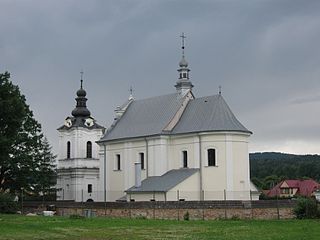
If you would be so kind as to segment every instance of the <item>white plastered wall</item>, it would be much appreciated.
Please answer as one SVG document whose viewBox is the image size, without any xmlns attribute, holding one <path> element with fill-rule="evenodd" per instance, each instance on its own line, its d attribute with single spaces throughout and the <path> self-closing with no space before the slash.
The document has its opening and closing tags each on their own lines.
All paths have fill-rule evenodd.
<svg viewBox="0 0 320 240">
<path fill-rule="evenodd" d="M 149 176 L 160 176 L 169 170 L 182 168 L 182 151 L 188 151 L 188 168 L 200 168 L 200 157 L 202 161 L 202 188 L 205 200 L 224 199 L 224 191 L 226 190 L 227 199 L 244 199 L 246 200 L 250 198 L 250 180 L 249 167 L 248 140 L 249 134 L 241 133 L 219 132 L 207 133 L 182 135 L 168 136 L 161 136 L 144 139 L 133 139 L 122 142 L 110 142 L 106 144 L 107 154 L 107 191 L 110 191 L 108 200 L 113 201 L 125 195 L 124 191 L 128 189 L 134 185 L 134 162 L 137 161 L 139 152 L 145 152 L 146 170 L 142 171 L 142 180 Z M 216 166 L 208 166 L 207 157 L 207 150 L 213 147 L 216 151 Z M 114 171 L 114 161 L 116 153 L 121 155 L 122 167 L 121 171 Z M 198 187 L 196 191 L 200 192 L 200 176 L 198 176 Z M 100 167 L 103 163 L 103 153 L 100 158 Z"/>
<path fill-rule="evenodd" d="M 57 165 L 58 171 L 57 188 L 62 189 L 58 193 L 58 200 L 65 200 L 86 201 L 91 199 L 97 202 L 100 189 L 99 182 L 99 147 L 95 142 L 102 137 L 103 133 L 102 129 L 73 128 L 70 130 L 63 130 L 59 131 L 59 151 Z M 87 145 L 87 141 L 91 141 L 92 145 L 92 158 L 86 158 Z M 70 141 L 71 145 L 70 158 L 67 160 L 67 142 Z M 92 193 L 88 193 L 88 184 L 92 184 Z"/>
</svg>

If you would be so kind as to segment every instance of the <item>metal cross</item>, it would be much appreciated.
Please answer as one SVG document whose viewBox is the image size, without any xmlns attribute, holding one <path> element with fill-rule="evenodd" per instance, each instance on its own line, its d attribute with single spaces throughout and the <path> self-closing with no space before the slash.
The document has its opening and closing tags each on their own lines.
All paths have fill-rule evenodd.
<svg viewBox="0 0 320 240">
<path fill-rule="evenodd" d="M 182 33 L 180 37 L 182 38 L 182 48 L 183 50 L 185 46 L 184 45 L 184 40 L 186 37 L 182 31 Z"/>
<path fill-rule="evenodd" d="M 81 75 L 81 88 L 82 90 L 83 80 L 83 75 L 84 73 L 82 69 L 80 73 Z"/>
<path fill-rule="evenodd" d="M 222 87 L 220 85 L 219 87 L 219 95 L 221 95 L 221 91 Z"/>
<path fill-rule="evenodd" d="M 133 89 L 131 85 L 129 91 L 130 91 L 130 95 L 134 94 L 133 93 Z"/>
</svg>

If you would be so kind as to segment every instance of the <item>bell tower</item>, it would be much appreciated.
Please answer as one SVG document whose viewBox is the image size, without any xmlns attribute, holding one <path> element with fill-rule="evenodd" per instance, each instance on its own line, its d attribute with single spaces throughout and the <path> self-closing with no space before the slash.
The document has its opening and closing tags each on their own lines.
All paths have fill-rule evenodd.
<svg viewBox="0 0 320 240">
<path fill-rule="evenodd" d="M 86 96 L 87 94 L 83 87 L 83 72 L 81 72 L 80 88 L 76 93 L 76 106 L 72 112 L 72 116 L 68 116 L 65 120 L 64 125 L 58 128 L 59 136 L 59 148 L 57 168 L 58 175 L 57 182 L 57 188 L 61 190 L 57 193 L 57 200 L 72 200 L 78 202 L 97 201 L 98 197 L 99 169 L 99 155 L 98 157 L 99 146 L 95 143 L 103 136 L 105 128 L 99 125 L 92 116 L 86 105 L 87 100 Z"/>
</svg>

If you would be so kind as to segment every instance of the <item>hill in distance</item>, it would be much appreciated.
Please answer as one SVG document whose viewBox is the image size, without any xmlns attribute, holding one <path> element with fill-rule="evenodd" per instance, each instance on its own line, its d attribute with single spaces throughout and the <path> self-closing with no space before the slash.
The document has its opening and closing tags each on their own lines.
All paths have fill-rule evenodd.
<svg viewBox="0 0 320 240">
<path fill-rule="evenodd" d="M 249 153 L 250 164 L 251 180 L 261 189 L 269 189 L 275 185 L 279 182 L 286 179 L 313 179 L 319 182 L 320 180 L 320 155 L 313 155 L 309 154 L 305 155 L 298 155 L 285 153 L 273 152 L 261 152 L 257 153 Z"/>
</svg>

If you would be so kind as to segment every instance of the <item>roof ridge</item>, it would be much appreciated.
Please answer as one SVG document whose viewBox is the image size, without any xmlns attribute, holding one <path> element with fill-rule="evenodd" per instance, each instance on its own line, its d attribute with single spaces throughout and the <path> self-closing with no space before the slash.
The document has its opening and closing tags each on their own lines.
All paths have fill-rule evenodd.
<svg viewBox="0 0 320 240">
<path fill-rule="evenodd" d="M 174 95 L 178 95 L 178 93 L 171 93 L 171 94 L 157 95 L 159 96 L 149 97 L 140 99 L 136 99 L 133 101 L 138 102 L 148 100 L 157 98 L 170 96 Z"/>
<path fill-rule="evenodd" d="M 180 107 L 165 126 L 162 131 L 169 132 L 171 132 L 174 128 L 179 122 L 183 114 L 189 103 L 194 97 L 191 91 L 189 91 L 183 98 L 183 100 Z"/>
</svg>

